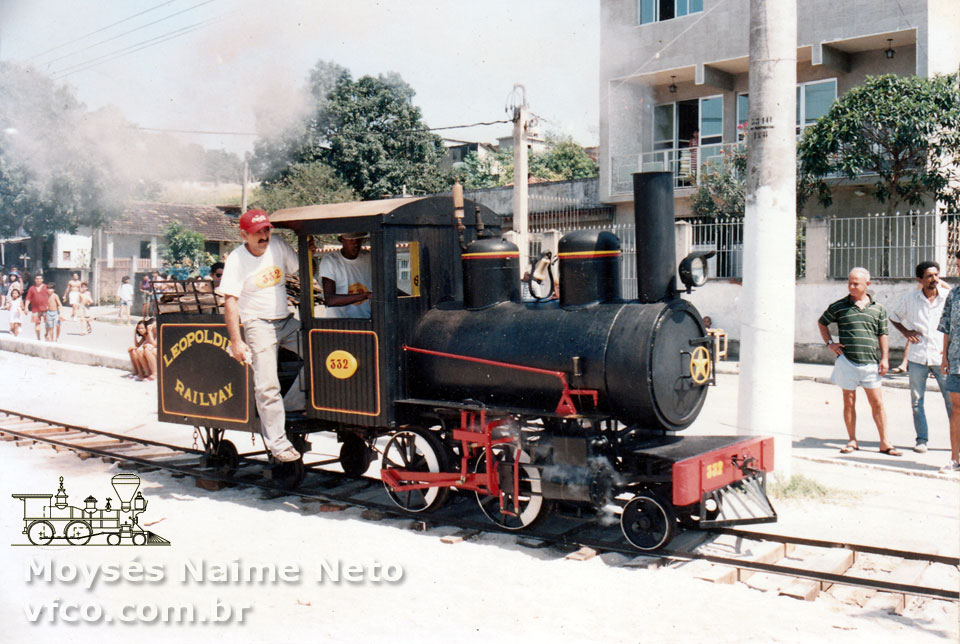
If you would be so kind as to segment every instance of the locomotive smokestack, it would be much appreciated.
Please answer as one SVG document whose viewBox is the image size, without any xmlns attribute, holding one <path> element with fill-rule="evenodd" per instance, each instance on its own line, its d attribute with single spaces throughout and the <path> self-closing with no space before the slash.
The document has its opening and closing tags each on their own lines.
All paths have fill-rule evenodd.
<svg viewBox="0 0 960 644">
<path fill-rule="evenodd" d="M 677 268 L 675 245 L 673 188 L 673 174 L 669 172 L 647 172 L 633 174 L 636 239 L 636 259 L 639 301 L 643 303 L 657 302 L 673 297 L 676 292 L 675 275 Z"/>
</svg>

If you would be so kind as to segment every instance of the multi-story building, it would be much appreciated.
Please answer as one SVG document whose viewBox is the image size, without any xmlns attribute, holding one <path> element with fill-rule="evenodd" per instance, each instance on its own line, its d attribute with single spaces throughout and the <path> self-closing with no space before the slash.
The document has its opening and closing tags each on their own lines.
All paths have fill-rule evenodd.
<svg viewBox="0 0 960 644">
<path fill-rule="evenodd" d="M 688 215 L 694 180 L 701 166 L 741 138 L 748 112 L 750 0 L 601 0 L 600 127 L 600 192 L 602 201 L 618 204 L 618 219 L 632 209 L 631 173 L 646 170 L 672 170 L 676 178 L 676 209 L 678 217 Z M 893 74 L 929 76 L 956 71 L 960 62 L 960 0 L 797 0 L 797 134 L 825 113 L 838 95 L 863 82 L 868 75 Z M 851 200 L 871 198 L 852 188 L 835 194 L 834 210 L 869 207 L 867 203 L 853 204 Z"/>
<path fill-rule="evenodd" d="M 599 199 L 615 206 L 617 222 L 630 222 L 633 212 L 632 173 L 647 170 L 671 170 L 675 178 L 675 212 L 677 219 L 690 219 L 695 180 L 709 161 L 740 141 L 749 106 L 749 46 L 750 0 L 600 0 L 601 18 Z M 957 71 L 960 61 L 960 0 L 797 0 L 797 135 L 827 112 L 835 99 L 870 76 L 886 74 L 929 76 Z M 806 218 L 799 227 L 795 324 L 797 347 L 810 347 L 810 358 L 825 357 L 813 323 L 827 302 L 836 297 L 850 267 L 862 264 L 874 272 L 874 297 L 889 305 L 912 285 L 913 268 L 919 260 L 937 258 L 944 264 L 948 247 L 956 251 L 960 229 L 950 236 L 931 202 L 909 217 L 877 216 L 886 209 L 872 198 L 869 187 L 877 178 L 868 176 L 856 181 L 836 181 L 830 208 L 810 200 L 801 214 Z M 742 222 L 693 222 L 692 246 L 717 249 L 711 274 L 728 279 L 714 281 L 690 296 L 696 305 L 737 340 L 741 324 Z M 902 347 L 902 338 L 895 333 L 891 345 Z"/>
</svg>

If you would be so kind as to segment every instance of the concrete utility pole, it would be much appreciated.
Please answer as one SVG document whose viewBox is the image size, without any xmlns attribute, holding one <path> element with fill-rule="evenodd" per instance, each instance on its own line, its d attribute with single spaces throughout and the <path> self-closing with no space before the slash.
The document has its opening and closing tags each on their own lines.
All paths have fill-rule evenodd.
<svg viewBox="0 0 960 644">
<path fill-rule="evenodd" d="M 242 180 L 241 213 L 242 215 L 247 209 L 247 201 L 248 169 L 248 163 L 249 153 L 245 153 L 242 170 Z"/>
<path fill-rule="evenodd" d="M 514 105 L 513 123 L 514 165 L 513 222 L 513 228 L 517 235 L 517 244 L 519 248 L 519 263 L 521 275 L 529 269 L 528 201 L 528 154 L 527 131 L 529 116 L 524 85 L 514 84 L 514 96 L 520 95 L 518 104 Z"/>
<path fill-rule="evenodd" d="M 738 415 L 738 432 L 747 435 L 775 434 L 775 468 L 784 479 L 791 475 L 795 288 L 796 213 L 796 78 L 797 0 L 751 0 L 750 40 L 748 158 L 745 191 L 743 297 Z"/>
</svg>

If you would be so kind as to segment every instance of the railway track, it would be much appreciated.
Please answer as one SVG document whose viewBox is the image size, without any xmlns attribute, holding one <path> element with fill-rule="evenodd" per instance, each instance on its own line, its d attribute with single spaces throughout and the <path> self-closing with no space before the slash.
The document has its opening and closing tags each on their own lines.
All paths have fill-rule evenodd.
<svg viewBox="0 0 960 644">
<path fill-rule="evenodd" d="M 605 525 L 596 518 L 554 513 L 538 529 L 517 534 L 519 541 L 530 547 L 554 546 L 567 551 L 572 559 L 587 559 L 604 552 L 624 555 L 623 565 L 633 567 L 679 566 L 700 578 L 720 583 L 743 582 L 753 587 L 803 599 L 814 599 L 820 592 L 829 591 L 838 599 L 894 610 L 902 609 L 910 596 L 960 602 L 957 579 L 960 558 L 932 553 L 921 553 L 876 546 L 775 535 L 736 529 L 687 530 L 670 543 L 670 549 L 644 555 L 628 544 L 616 527 Z M 471 494 L 456 494 L 446 506 L 428 515 L 410 515 L 396 508 L 377 479 L 356 479 L 322 468 L 338 460 L 334 458 L 307 461 L 305 482 L 293 492 L 271 477 L 271 468 L 262 450 L 238 454 L 238 472 L 228 475 L 208 465 L 202 450 L 66 424 L 0 409 L 0 440 L 76 453 L 82 458 L 93 456 L 144 472 L 166 470 L 175 476 L 196 478 L 200 486 L 209 489 L 240 485 L 263 490 L 265 498 L 279 498 L 293 493 L 305 500 L 366 508 L 368 517 L 399 517 L 413 520 L 416 528 L 444 526 L 458 530 L 443 541 L 455 542 L 498 531 L 481 513 Z M 952 584 L 926 585 L 925 578 L 952 579 Z"/>
</svg>

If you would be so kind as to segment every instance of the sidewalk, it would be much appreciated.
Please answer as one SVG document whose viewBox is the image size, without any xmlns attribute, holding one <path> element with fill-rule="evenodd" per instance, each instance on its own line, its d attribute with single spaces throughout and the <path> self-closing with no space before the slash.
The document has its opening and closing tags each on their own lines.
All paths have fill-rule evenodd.
<svg viewBox="0 0 960 644">
<path fill-rule="evenodd" d="M 884 377 L 884 397 L 888 420 L 889 439 L 905 454 L 899 458 L 878 454 L 877 434 L 865 396 L 858 396 L 858 434 L 861 450 L 843 456 L 838 451 L 847 441 L 842 419 L 842 403 L 839 390 L 830 383 L 831 365 L 794 363 L 793 457 L 820 462 L 879 468 L 922 476 L 939 477 L 937 470 L 949 460 L 948 420 L 935 380 L 929 378 L 926 410 L 930 432 L 929 450 L 925 455 L 912 452 L 915 441 L 907 375 L 897 374 Z M 80 323 L 65 316 L 59 343 L 37 342 L 32 325 L 22 329 L 19 337 L 12 336 L 7 329 L 7 313 L 0 310 L 0 350 L 80 365 L 109 367 L 127 372 L 132 370 L 126 349 L 133 344 L 134 325 L 121 325 L 117 319 L 117 307 L 94 307 L 93 333 L 81 335 Z M 710 390 L 704 412 L 686 432 L 690 434 L 736 433 L 739 362 L 725 361 L 717 364 L 717 386 Z M 115 375 L 109 378 L 115 387 L 120 379 Z M 780 435 L 775 426 L 765 433 Z"/>
</svg>

